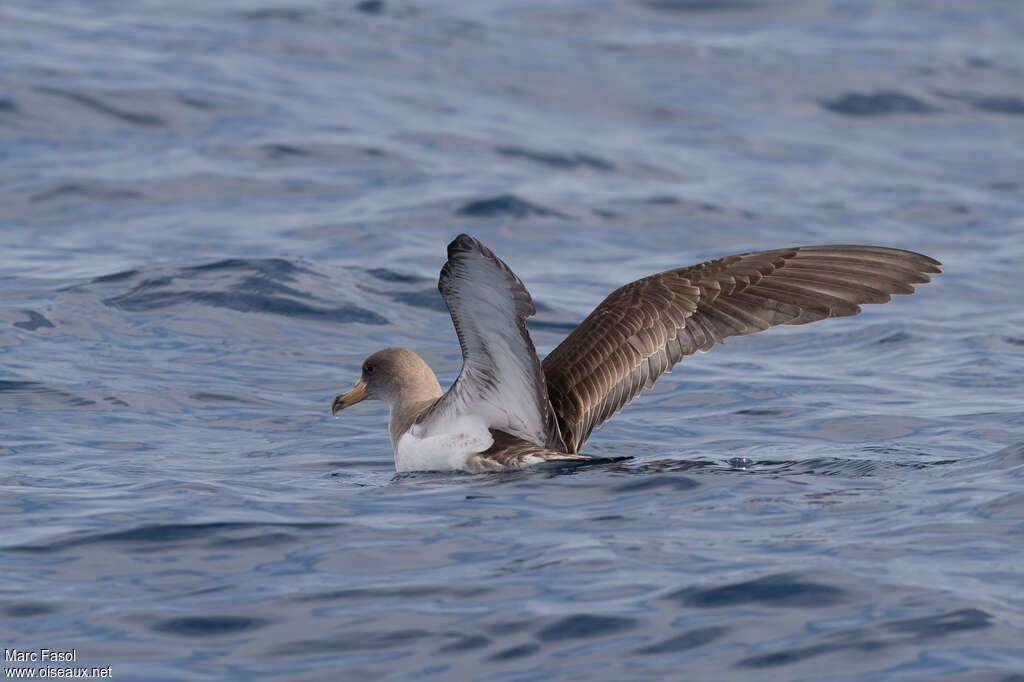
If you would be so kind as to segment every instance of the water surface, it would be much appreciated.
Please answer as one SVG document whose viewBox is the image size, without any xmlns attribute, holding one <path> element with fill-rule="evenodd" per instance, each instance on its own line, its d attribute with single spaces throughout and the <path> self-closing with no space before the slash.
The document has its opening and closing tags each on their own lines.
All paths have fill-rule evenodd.
<svg viewBox="0 0 1024 682">
<path fill-rule="evenodd" d="M 79 665 L 110 666 L 116 680 L 658 680 L 663 679 L 1012 680 L 1024 672 L 1024 314 L 1023 310 L 1024 10 L 1014 3 L 725 2 L 479 3 L 67 2 L 57 7 L 12 0 L 0 7 L 0 542 L 0 638 L 7 649 L 76 648 Z M 868 306 L 860 317 L 768 331 L 689 359 L 591 437 L 587 452 L 632 460 L 567 471 L 395 475 L 383 406 L 366 402 L 332 420 L 329 400 L 355 380 L 363 356 L 400 343 L 421 352 L 447 384 L 459 372 L 459 348 L 435 286 L 446 243 L 462 230 L 480 237 L 527 282 L 539 309 L 530 326 L 538 349 L 546 354 L 614 287 L 655 271 L 739 251 L 814 243 L 872 243 L 918 250 L 944 261 L 944 275 L 885 306 Z"/>
</svg>

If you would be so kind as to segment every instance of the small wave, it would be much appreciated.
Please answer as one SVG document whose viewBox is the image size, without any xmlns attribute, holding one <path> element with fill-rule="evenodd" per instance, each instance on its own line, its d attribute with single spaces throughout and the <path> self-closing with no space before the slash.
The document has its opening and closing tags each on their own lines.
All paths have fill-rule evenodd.
<svg viewBox="0 0 1024 682">
<path fill-rule="evenodd" d="M 115 531 L 78 535 L 41 544 L 4 547 L 6 551 L 30 554 L 56 554 L 72 548 L 93 545 L 115 545 L 130 544 L 142 547 L 149 546 L 165 549 L 168 545 L 180 543 L 186 544 L 206 538 L 210 539 L 209 547 L 231 546 L 223 544 L 233 539 L 236 535 L 252 531 L 261 535 L 286 530 L 315 530 L 334 527 L 338 524 L 322 523 L 290 523 L 211 522 L 192 524 L 155 524 Z"/>
<path fill-rule="evenodd" d="M 144 195 L 138 191 L 91 182 L 60 182 L 48 188 L 33 194 L 28 198 L 31 203 L 43 203 L 59 199 L 79 197 L 87 199 L 95 199 L 110 202 L 115 202 L 142 199 Z"/>
<path fill-rule="evenodd" d="M 822 108 L 837 114 L 856 117 L 871 117 L 902 114 L 922 115 L 935 113 L 939 110 L 921 99 L 896 91 L 880 91 L 873 93 L 847 93 L 831 100 L 826 100 L 821 103 Z"/>
<path fill-rule="evenodd" d="M 360 652 L 412 647 L 416 642 L 433 638 L 434 634 L 428 630 L 418 629 L 392 629 L 349 633 L 333 638 L 315 639 L 307 636 L 295 641 L 284 643 L 272 649 L 270 653 L 275 656 L 326 655 L 349 651 Z"/>
<path fill-rule="evenodd" d="M 790 607 L 811 607 L 818 608 L 838 604 L 849 600 L 852 596 L 841 588 L 812 580 L 805 576 L 787 573 L 763 577 L 752 580 L 707 588 L 685 588 L 669 595 L 669 599 L 679 601 L 687 606 L 697 608 L 719 608 L 755 604 L 767 604 Z"/>
<path fill-rule="evenodd" d="M 98 96 L 92 96 L 51 87 L 38 87 L 37 91 L 69 100 L 83 107 L 110 117 L 122 122 L 138 126 L 154 127 L 167 125 L 161 117 L 152 114 L 129 111 L 118 107 L 105 101 Z"/>
<path fill-rule="evenodd" d="M 699 483 L 693 478 L 671 474 L 655 474 L 611 488 L 614 493 L 634 493 L 638 492 L 649 493 L 666 488 L 666 492 L 673 493 L 689 490 L 699 487 Z"/>
<path fill-rule="evenodd" d="M 254 312 L 301 318 L 326 320 L 343 323 L 386 324 L 387 319 L 372 311 L 352 305 L 329 307 L 318 307 L 283 297 L 237 293 L 215 292 L 135 292 L 103 300 L 105 304 L 122 310 L 135 312 L 152 311 L 173 306 L 198 304 L 246 313 Z"/>
<path fill-rule="evenodd" d="M 527 644 L 518 645 L 498 652 L 488 657 L 487 661 L 498 662 L 511 661 L 522 658 L 526 658 L 536 653 L 540 650 L 540 645 L 533 643 L 525 643 Z"/>
<path fill-rule="evenodd" d="M 916 642 L 943 637 L 955 633 L 992 627 L 992 616 L 983 610 L 975 608 L 964 608 L 932 616 L 887 621 L 869 630 L 861 628 L 851 628 L 833 631 L 826 636 L 829 641 L 817 644 L 747 657 L 737 662 L 738 667 L 761 668 L 789 665 L 818 656 L 837 653 L 844 650 L 861 651 L 879 651 L 886 648 L 904 646 L 911 642 Z"/>
<path fill-rule="evenodd" d="M 1016 96 L 993 96 L 978 98 L 972 103 L 974 107 L 980 110 L 988 112 L 1009 115 L 1024 116 L 1024 100 Z"/>
<path fill-rule="evenodd" d="M 426 278 L 407 273 L 403 273 L 385 268 L 373 268 L 366 271 L 372 276 L 383 281 L 401 283 L 421 283 L 430 281 Z"/>
<path fill-rule="evenodd" d="M 634 651 L 639 654 L 660 654 L 677 653 L 705 646 L 720 638 L 729 632 L 729 628 L 714 626 L 702 628 L 696 628 Z"/>
<path fill-rule="evenodd" d="M 931 93 L 938 97 L 957 102 L 964 102 L 976 110 L 995 114 L 1019 116 L 1024 114 L 1024 99 L 1016 95 L 984 95 L 972 92 L 936 90 Z"/>
<path fill-rule="evenodd" d="M 75 395 L 67 391 L 52 387 L 42 382 L 17 380 L 0 380 L 0 404 L 15 404 L 21 407 L 48 407 L 58 409 L 64 409 L 82 407 L 88 407 L 96 405 L 95 401 Z"/>
<path fill-rule="evenodd" d="M 511 217 L 516 218 L 524 218 L 532 216 L 566 218 L 567 216 L 561 212 L 528 202 L 514 195 L 500 195 L 468 202 L 456 209 L 455 214 L 459 216 L 477 218 Z"/>
<path fill-rule="evenodd" d="M 456 654 L 480 649 L 488 646 L 492 643 L 490 639 L 481 635 L 467 635 L 452 632 L 444 635 L 455 640 L 441 647 L 437 651 L 438 654 Z"/>
<path fill-rule="evenodd" d="M 388 295 L 395 301 L 407 305 L 420 308 L 442 312 L 446 312 L 447 308 L 436 287 L 420 291 L 406 292 L 398 292 Z"/>
<path fill-rule="evenodd" d="M 209 154 L 229 160 L 272 162 L 276 165 L 287 163 L 314 162 L 324 162 L 341 166 L 355 166 L 363 173 L 369 164 L 391 163 L 401 164 L 403 168 L 414 168 L 413 162 L 409 159 L 398 156 L 374 146 L 353 146 L 314 141 L 299 143 L 289 142 L 269 142 L 257 145 L 223 142 L 212 144 L 206 150 Z"/>
<path fill-rule="evenodd" d="M 313 274 L 313 271 L 286 260 L 278 258 L 260 259 L 249 259 L 231 258 L 183 268 L 184 272 L 254 271 L 271 278 L 289 281 L 294 281 L 299 274 Z"/>
<path fill-rule="evenodd" d="M 374 15 L 382 13 L 385 6 L 383 0 L 362 0 L 356 4 L 353 9 L 358 12 Z"/>
<path fill-rule="evenodd" d="M 553 168 L 567 170 L 582 167 L 604 172 L 611 172 L 615 170 L 614 164 L 599 158 L 577 152 L 570 154 L 561 154 L 542 152 L 513 147 L 498 147 L 494 150 L 500 155 L 511 158 L 519 158 Z"/>
<path fill-rule="evenodd" d="M 552 642 L 573 639 L 589 639 L 599 636 L 614 634 L 637 627 L 638 623 L 636 619 L 623 617 L 586 614 L 578 614 L 563 618 L 545 627 L 537 633 L 538 638 L 547 642 Z"/>
<path fill-rule="evenodd" d="M 271 622 L 266 619 L 246 617 L 217 615 L 213 616 L 194 616 L 173 618 L 160 621 L 154 625 L 152 629 L 158 632 L 179 636 L 204 638 L 222 636 L 233 636 L 258 629 L 267 625 Z"/>
<path fill-rule="evenodd" d="M 92 279 L 92 285 L 108 285 L 136 281 L 128 291 L 102 298 L 106 306 L 129 312 L 149 312 L 171 307 L 199 305 L 248 313 L 252 312 L 342 323 L 387 324 L 388 320 L 377 312 L 352 303 L 337 304 L 310 292 L 322 288 L 320 281 L 324 276 L 312 270 L 283 259 L 228 259 L 210 263 L 163 271 L 142 271 L 134 270 Z"/>
<path fill-rule="evenodd" d="M 0 608 L 0 612 L 6 616 L 12 618 L 31 618 L 46 615 L 60 611 L 55 605 L 45 603 L 29 601 L 15 602 L 7 604 Z"/>
<path fill-rule="evenodd" d="M 439 595 L 446 591 L 445 587 L 436 585 L 412 586 L 390 586 L 384 587 L 368 587 L 348 588 L 323 592 L 308 593 L 295 596 L 294 600 L 298 602 L 362 601 L 373 602 L 378 602 L 382 600 L 405 600 Z"/>
<path fill-rule="evenodd" d="M 269 7 L 258 9 L 238 12 L 238 16 L 245 20 L 275 23 L 320 26 L 329 26 L 348 27 L 351 21 L 340 14 L 341 9 L 304 7 Z M 375 14 L 383 10 L 383 0 L 363 0 L 350 9 L 365 14 Z"/>
<path fill-rule="evenodd" d="M 707 13 L 758 9 L 758 3 L 747 0 L 646 0 L 643 4 L 649 8 L 660 11 L 673 12 Z"/>
</svg>

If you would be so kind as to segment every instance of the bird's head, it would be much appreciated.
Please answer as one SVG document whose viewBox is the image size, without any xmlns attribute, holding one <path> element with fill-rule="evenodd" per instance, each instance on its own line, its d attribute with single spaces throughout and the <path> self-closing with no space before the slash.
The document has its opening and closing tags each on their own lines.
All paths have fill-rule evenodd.
<svg viewBox="0 0 1024 682">
<path fill-rule="evenodd" d="M 365 359 L 362 365 L 361 377 L 350 390 L 335 397 L 331 407 L 332 415 L 336 415 L 341 410 L 367 399 L 386 400 L 390 405 L 401 397 L 415 399 L 422 395 L 435 398 L 440 396 L 440 388 L 433 372 L 425 362 L 415 353 L 407 349 L 394 347 L 377 351 Z"/>
</svg>

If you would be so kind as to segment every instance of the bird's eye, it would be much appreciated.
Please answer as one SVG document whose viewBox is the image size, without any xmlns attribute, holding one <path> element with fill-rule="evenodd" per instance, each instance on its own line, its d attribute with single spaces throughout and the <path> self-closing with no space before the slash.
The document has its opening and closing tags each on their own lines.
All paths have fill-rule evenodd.
<svg viewBox="0 0 1024 682">
<path fill-rule="evenodd" d="M 375 368 L 373 364 L 366 362 L 368 363 L 364 363 L 362 370 L 364 374 L 372 374 Z"/>
</svg>

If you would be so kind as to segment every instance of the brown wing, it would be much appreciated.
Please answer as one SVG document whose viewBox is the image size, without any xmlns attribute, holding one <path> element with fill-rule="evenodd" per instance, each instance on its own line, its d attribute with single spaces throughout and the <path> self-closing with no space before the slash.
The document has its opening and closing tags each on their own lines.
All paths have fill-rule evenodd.
<svg viewBox="0 0 1024 682">
<path fill-rule="evenodd" d="M 876 246 L 811 246 L 734 255 L 645 277 L 613 291 L 542 363 L 549 397 L 559 423 L 566 452 L 575 453 L 593 430 L 645 388 L 651 388 L 658 377 L 687 355 L 708 350 L 727 337 L 752 333 L 780 324 L 802 324 L 832 317 L 857 315 L 861 304 L 888 302 L 892 294 L 913 294 L 913 283 L 929 282 L 928 273 L 940 273 L 939 262 L 918 253 Z"/>
<path fill-rule="evenodd" d="M 509 471 L 535 467 L 551 466 L 560 468 L 619 461 L 630 457 L 594 457 L 556 452 L 496 429 L 491 429 L 491 433 L 494 438 L 494 444 L 488 449 L 467 459 L 467 470 L 475 473 L 491 471 Z"/>
</svg>

